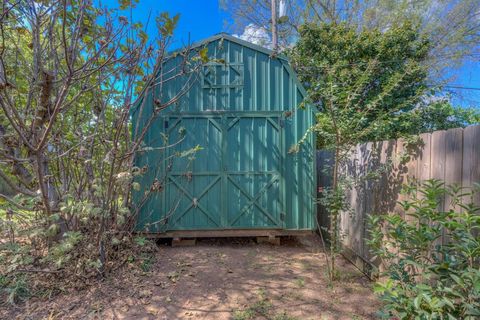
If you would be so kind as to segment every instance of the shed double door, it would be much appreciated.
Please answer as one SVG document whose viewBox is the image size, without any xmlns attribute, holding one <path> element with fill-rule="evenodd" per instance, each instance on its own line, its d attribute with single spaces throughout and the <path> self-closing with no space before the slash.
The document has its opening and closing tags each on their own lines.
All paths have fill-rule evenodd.
<svg viewBox="0 0 480 320">
<path fill-rule="evenodd" d="M 164 120 L 169 144 L 176 147 L 169 148 L 167 153 L 170 157 L 165 162 L 165 169 L 167 173 L 163 204 L 163 216 L 168 217 L 164 231 L 173 230 L 238 229 L 258 229 L 273 228 L 278 229 L 284 226 L 283 206 L 282 147 L 281 113 L 270 115 L 252 113 L 248 114 L 239 114 L 170 116 Z"/>
</svg>

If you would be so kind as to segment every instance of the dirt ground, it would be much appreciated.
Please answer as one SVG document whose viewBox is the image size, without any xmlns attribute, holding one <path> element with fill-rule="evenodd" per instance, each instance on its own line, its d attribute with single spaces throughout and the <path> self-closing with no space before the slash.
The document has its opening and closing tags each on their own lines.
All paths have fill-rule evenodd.
<svg viewBox="0 0 480 320">
<path fill-rule="evenodd" d="M 372 284 L 352 266 L 343 260 L 339 261 L 340 280 L 330 287 L 326 277 L 325 257 L 315 237 L 300 240 L 285 239 L 280 246 L 257 244 L 252 240 L 238 239 L 198 241 L 196 246 L 186 247 L 173 247 L 162 245 L 154 255 L 151 264 L 142 271 L 133 271 L 126 267 L 115 276 L 94 284 L 90 289 L 81 291 L 67 291 L 48 300 L 31 299 L 27 304 L 2 314 L 8 318 L 27 319 L 224 319 L 244 320 L 251 319 L 291 320 L 296 319 L 373 319 L 379 305 L 371 290 Z"/>
</svg>

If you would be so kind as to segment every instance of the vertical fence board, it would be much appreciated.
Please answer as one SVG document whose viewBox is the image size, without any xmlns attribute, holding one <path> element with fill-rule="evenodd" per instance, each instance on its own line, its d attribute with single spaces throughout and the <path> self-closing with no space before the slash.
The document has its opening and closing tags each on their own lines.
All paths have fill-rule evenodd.
<svg viewBox="0 0 480 320">
<path fill-rule="evenodd" d="M 436 131 L 432 133 L 431 165 L 431 178 L 434 179 L 445 180 L 446 153 L 446 131 Z M 438 211 L 445 211 L 445 203 L 443 198 L 438 205 Z M 437 240 L 436 244 L 442 244 L 444 241 L 444 235 L 442 238 Z"/>
<path fill-rule="evenodd" d="M 382 200 L 383 196 L 382 195 L 386 184 L 384 182 L 386 176 L 384 171 L 379 169 L 384 166 L 385 160 L 384 154 L 386 149 L 387 142 L 381 141 L 375 143 L 374 149 L 376 160 L 375 168 L 379 171 L 379 175 L 378 179 L 375 184 L 372 194 L 373 198 L 372 211 L 373 214 L 379 214 L 382 210 Z"/>
<path fill-rule="evenodd" d="M 347 212 L 342 215 L 347 219 L 351 219 L 355 222 L 348 224 L 348 232 L 347 236 L 349 240 L 349 244 L 355 253 L 360 253 L 360 245 L 359 240 L 360 236 L 361 222 L 359 219 L 360 214 L 363 209 L 364 200 L 360 191 L 356 185 L 354 184 L 351 191 L 350 203 L 354 214 L 350 217 L 348 216 L 353 213 Z M 349 170 L 351 170 L 354 181 L 358 180 L 361 173 L 361 165 L 362 149 L 362 145 L 357 145 L 354 152 L 352 152 L 348 166 Z"/>
<path fill-rule="evenodd" d="M 420 138 L 422 143 L 417 160 L 417 177 L 419 181 L 423 181 L 427 180 L 431 178 L 431 139 L 432 133 L 425 133 L 420 135 Z"/>
<path fill-rule="evenodd" d="M 403 184 L 413 184 L 417 182 L 418 176 L 418 169 L 417 171 L 418 163 L 418 159 L 420 155 L 422 150 L 420 145 L 412 145 L 404 147 L 405 169 L 405 177 L 403 180 Z M 409 195 L 402 194 L 399 198 L 403 201 L 407 200 L 411 196 Z M 409 220 L 410 216 L 406 215 L 404 211 L 403 213 L 405 219 Z M 403 207 L 402 210 L 403 212 Z"/>
<path fill-rule="evenodd" d="M 395 168 L 397 141 L 395 140 L 391 140 L 387 141 L 382 141 L 381 162 L 384 167 L 385 171 L 382 173 L 380 185 L 381 191 L 379 194 L 380 198 L 379 213 L 383 213 L 392 212 L 395 208 L 399 191 L 400 191 L 401 185 L 396 177 L 397 175 Z"/>
<path fill-rule="evenodd" d="M 398 214 L 404 217 L 404 213 L 399 203 L 405 199 L 404 195 L 400 192 L 401 190 L 401 186 L 406 182 L 406 178 L 407 168 L 406 168 L 403 156 L 406 151 L 404 147 L 404 139 L 398 139 L 396 143 L 396 149 L 394 159 L 393 175 L 390 180 L 392 182 L 396 185 L 397 194 L 395 195 L 396 201 L 395 206 L 393 211 Z"/>
<path fill-rule="evenodd" d="M 464 129 L 463 150 L 462 182 L 462 187 L 468 188 L 473 187 L 474 183 L 480 183 L 480 125 L 475 126 L 471 126 Z M 469 196 L 462 199 L 463 203 L 468 204 L 466 203 L 472 202 L 479 206 L 480 206 L 480 192 L 478 192 L 473 199 Z M 478 229 L 474 231 L 477 236 L 479 235 Z"/>
<path fill-rule="evenodd" d="M 445 180 L 445 171 L 446 159 L 445 155 L 446 151 L 446 131 L 436 131 L 432 133 L 432 139 L 431 144 L 432 142 L 431 153 L 431 178 L 434 179 Z M 439 210 L 443 211 L 445 207 L 443 200 L 439 206 Z"/>
<path fill-rule="evenodd" d="M 364 190 L 365 198 L 364 210 L 361 215 L 362 223 L 362 238 L 361 242 L 362 244 L 361 251 L 365 260 L 371 260 L 371 253 L 366 244 L 366 240 L 369 239 L 368 224 L 368 216 L 375 213 L 376 206 L 375 203 L 376 198 L 375 193 L 378 189 L 378 185 L 379 183 L 377 178 L 370 179 L 365 179 L 364 184 L 365 188 Z M 368 142 L 366 144 L 364 161 L 365 175 L 374 174 L 378 171 L 380 158 L 378 143 Z"/>
<path fill-rule="evenodd" d="M 475 126 L 470 126 L 464 129 L 463 157 L 462 176 L 462 187 L 472 187 L 474 183 L 480 183 L 480 125 Z M 474 199 L 474 203 L 480 206 L 480 194 L 477 194 Z M 470 199 L 466 199 L 467 202 Z"/>
<path fill-rule="evenodd" d="M 407 178 L 405 182 L 410 183 L 412 183 L 418 180 L 418 169 L 417 171 L 418 163 L 418 159 L 421 153 L 421 146 L 411 146 L 405 150 L 406 154 L 406 159 L 407 159 L 405 164 L 406 168 L 406 178 Z"/>
<path fill-rule="evenodd" d="M 365 143 L 360 146 L 360 153 L 358 178 L 357 193 L 361 202 L 361 206 L 359 206 L 357 212 L 358 216 L 357 223 L 357 233 L 355 238 L 357 245 L 356 251 L 363 257 L 365 256 L 364 247 L 364 242 L 365 230 L 364 226 L 365 220 L 365 213 L 367 210 L 367 203 L 369 198 L 367 194 L 367 181 L 365 181 L 365 177 L 368 172 L 368 163 L 370 155 L 369 144 Z"/>
<path fill-rule="evenodd" d="M 344 237 L 343 241 L 347 246 L 353 250 L 351 230 L 349 229 L 350 225 L 348 222 L 350 219 L 348 212 L 341 212 L 340 215 L 339 233 Z M 349 177 L 355 177 L 355 171 L 352 167 L 352 160 L 351 156 L 355 155 L 357 150 L 351 150 L 344 161 L 342 161 L 339 175 L 345 175 Z M 356 197 L 355 190 L 351 189 L 347 189 L 345 192 L 345 198 L 348 205 L 350 205 L 356 201 Z M 353 213 L 355 208 L 348 208 L 351 209 Z"/>
<path fill-rule="evenodd" d="M 445 178 L 444 180 L 446 185 L 453 185 L 455 184 L 461 186 L 462 184 L 462 169 L 463 147 L 463 128 L 457 128 L 446 131 L 445 140 Z M 445 202 L 444 206 L 445 210 L 455 209 L 456 210 L 461 209 L 452 205 L 452 197 L 447 194 L 445 197 Z"/>
</svg>

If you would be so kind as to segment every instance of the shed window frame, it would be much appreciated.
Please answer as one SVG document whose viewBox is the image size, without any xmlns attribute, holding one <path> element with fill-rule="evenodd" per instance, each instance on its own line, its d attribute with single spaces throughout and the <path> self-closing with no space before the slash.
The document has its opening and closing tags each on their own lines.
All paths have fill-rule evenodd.
<svg viewBox="0 0 480 320">
<path fill-rule="evenodd" d="M 244 84 L 244 63 L 227 63 L 211 62 L 204 66 L 202 70 L 202 89 L 211 89 L 234 88 L 243 88 Z M 224 78 L 228 79 L 228 83 L 217 83 L 218 79 L 218 71 L 226 73 L 226 77 Z M 232 80 L 232 75 L 234 76 Z"/>
</svg>

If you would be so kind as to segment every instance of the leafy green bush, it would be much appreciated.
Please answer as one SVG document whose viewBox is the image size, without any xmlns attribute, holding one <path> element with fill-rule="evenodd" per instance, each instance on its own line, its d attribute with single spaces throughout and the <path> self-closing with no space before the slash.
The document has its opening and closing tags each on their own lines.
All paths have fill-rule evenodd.
<svg viewBox="0 0 480 320">
<path fill-rule="evenodd" d="M 77 1 L 67 2 L 52 1 L 47 5 L 38 5 L 34 13 L 26 0 L 8 6 L 8 15 L 1 15 L 2 30 L 0 40 L 4 70 L 0 94 L 2 109 L 0 124 L 0 303 L 6 295 L 11 303 L 48 291 L 61 292 L 65 287 L 76 288 L 91 285 L 90 279 L 107 277 L 130 261 L 143 263 L 141 269 L 148 270 L 154 262 L 142 257 L 143 252 L 154 247 L 149 241 L 133 242 L 133 234 L 139 212 L 149 199 L 162 191 L 167 170 L 155 170 L 146 166 L 136 167 L 138 156 L 150 151 L 168 148 L 175 144 L 172 137 L 162 136 L 160 142 L 166 146 L 153 149 L 146 145 L 148 135 L 161 111 L 176 105 L 189 86 L 179 89 L 174 99 L 154 99 L 154 109 L 141 102 L 144 93 L 178 77 L 188 78 L 202 69 L 208 57 L 206 48 L 191 54 L 188 47 L 182 57 L 189 68 L 168 68 L 169 78 L 165 78 L 166 55 L 155 53 L 168 47 L 179 18 L 165 12 L 155 18 L 156 35 L 149 39 L 141 22 L 124 17 L 120 13 L 128 7 L 133 8 L 138 1 L 121 1 L 120 8 L 114 5 L 104 10 Z M 168 157 L 169 163 L 177 157 L 186 157 L 185 172 L 199 146 Z M 57 44 L 61 30 L 69 30 L 66 40 Z M 187 133 L 179 128 L 178 142 Z M 71 19 L 75 14 L 83 19 Z M 36 20 L 35 26 L 27 23 Z M 62 12 L 63 19 L 56 18 Z M 36 85 L 30 85 L 33 78 Z"/>
<path fill-rule="evenodd" d="M 400 203 L 405 213 L 405 217 L 395 214 L 376 216 L 371 216 L 369 221 L 371 228 L 369 244 L 384 268 L 381 279 L 374 288 L 385 304 L 381 313 L 384 318 L 415 319 L 477 319 L 480 315 L 480 244 L 478 236 L 480 227 L 480 208 L 472 203 L 478 186 L 470 191 L 453 186 L 445 187 L 441 181 L 429 180 L 419 186 L 409 186 L 404 189 L 409 199 Z M 446 202 L 444 207 L 456 209 L 440 210 L 442 201 Z"/>
</svg>

